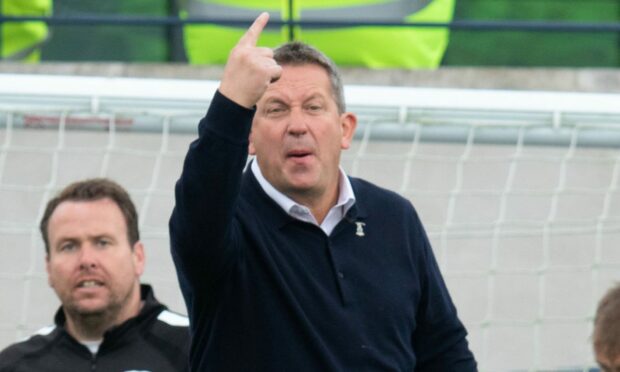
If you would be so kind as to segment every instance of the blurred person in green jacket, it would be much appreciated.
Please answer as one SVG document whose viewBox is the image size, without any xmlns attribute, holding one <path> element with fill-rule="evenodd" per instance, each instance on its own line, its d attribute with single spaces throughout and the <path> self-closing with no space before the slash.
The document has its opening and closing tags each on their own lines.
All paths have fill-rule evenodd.
<svg viewBox="0 0 620 372">
<path fill-rule="evenodd" d="M 0 60 L 34 62 L 40 61 L 40 46 L 47 40 L 49 33 L 47 25 L 43 22 L 37 21 L 30 21 L 26 22 L 3 22 L 0 27 Z M 3 16 L 49 16 L 52 12 L 52 0 L 0 0 L 0 14 Z"/>
<path fill-rule="evenodd" d="M 436 68 L 440 63 L 448 43 L 449 30 L 445 28 L 379 26 L 313 27 L 268 27 L 261 35 L 260 46 L 273 47 L 291 40 L 303 41 L 320 49 L 339 65 L 348 67 L 425 69 Z M 191 18 L 208 18 L 228 20 L 252 20 L 263 10 L 268 11 L 272 20 L 287 21 L 291 16 L 293 21 L 310 22 L 450 22 L 453 16 L 455 0 L 299 0 L 292 1 L 269 0 L 187 0 L 184 16 Z M 235 27 L 210 24 L 191 24 L 184 27 L 186 53 L 190 64 L 224 64 L 230 51 L 245 31 L 245 27 Z"/>
</svg>

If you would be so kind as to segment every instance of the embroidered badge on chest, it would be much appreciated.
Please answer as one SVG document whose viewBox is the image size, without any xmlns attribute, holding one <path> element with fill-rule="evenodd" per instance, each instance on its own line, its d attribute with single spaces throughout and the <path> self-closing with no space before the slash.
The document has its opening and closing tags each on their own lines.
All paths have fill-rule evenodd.
<svg viewBox="0 0 620 372">
<path fill-rule="evenodd" d="M 363 222 L 358 221 L 354 223 L 357 225 L 356 231 L 356 235 L 360 237 L 364 237 L 365 235 L 364 229 L 365 223 Z"/>
</svg>

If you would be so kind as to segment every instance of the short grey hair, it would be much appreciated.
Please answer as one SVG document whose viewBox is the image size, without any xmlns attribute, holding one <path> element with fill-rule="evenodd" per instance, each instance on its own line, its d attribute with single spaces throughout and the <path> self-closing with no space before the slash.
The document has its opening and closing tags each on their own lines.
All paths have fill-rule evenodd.
<svg viewBox="0 0 620 372">
<path fill-rule="evenodd" d="M 298 66 L 308 64 L 314 64 L 323 68 L 327 73 L 329 77 L 334 98 L 340 114 L 346 111 L 342 81 L 336 65 L 332 60 L 319 50 L 307 44 L 300 42 L 290 42 L 280 46 L 274 50 L 274 58 L 277 63 L 281 65 L 289 65 Z"/>
</svg>

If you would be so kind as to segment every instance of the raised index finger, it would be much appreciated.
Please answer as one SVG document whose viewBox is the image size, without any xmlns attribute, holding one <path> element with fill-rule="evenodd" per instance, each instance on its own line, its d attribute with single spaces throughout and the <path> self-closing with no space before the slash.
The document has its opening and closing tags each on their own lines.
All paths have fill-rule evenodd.
<svg viewBox="0 0 620 372">
<path fill-rule="evenodd" d="M 269 17 L 269 12 L 263 12 L 257 17 L 253 23 L 246 32 L 239 40 L 238 45 L 252 46 L 256 45 L 261 33 L 268 21 Z"/>
</svg>

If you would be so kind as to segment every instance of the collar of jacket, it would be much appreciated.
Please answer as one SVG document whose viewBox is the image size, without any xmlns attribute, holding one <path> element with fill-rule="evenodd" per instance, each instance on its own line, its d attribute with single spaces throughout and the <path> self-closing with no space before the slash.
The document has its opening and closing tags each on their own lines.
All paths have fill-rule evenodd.
<svg viewBox="0 0 620 372">
<path fill-rule="evenodd" d="M 143 301 L 143 305 L 138 315 L 132 318 L 131 318 L 119 325 L 109 329 L 105 332 L 102 345 L 109 342 L 111 340 L 118 340 L 120 336 L 133 329 L 135 324 L 141 323 L 159 315 L 162 311 L 166 309 L 166 306 L 158 302 L 154 296 L 153 290 L 151 286 L 147 284 L 140 284 L 141 296 L 141 300 Z M 61 306 L 57 311 L 54 318 L 55 323 L 59 329 L 62 329 L 66 334 L 72 338 L 66 331 L 65 327 L 66 319 L 65 314 Z"/>
</svg>

